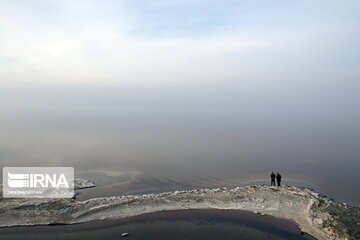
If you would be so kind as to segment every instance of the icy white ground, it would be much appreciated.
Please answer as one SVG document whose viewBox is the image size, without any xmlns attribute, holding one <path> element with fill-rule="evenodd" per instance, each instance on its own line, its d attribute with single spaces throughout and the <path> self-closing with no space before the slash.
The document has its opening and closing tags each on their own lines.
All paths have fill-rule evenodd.
<svg viewBox="0 0 360 240">
<path fill-rule="evenodd" d="M 74 180 L 74 189 L 76 190 L 80 189 L 91 188 L 96 186 L 92 181 L 85 179 L 79 178 Z"/>
<path fill-rule="evenodd" d="M 133 195 L 90 199 L 85 201 L 79 201 L 72 199 L 0 199 L 0 227 L 23 225 L 58 224 L 71 224 L 97 220 L 121 218 L 159 211 L 189 209 L 232 209 L 245 210 L 291 220 L 297 223 L 303 231 L 319 239 L 360 239 L 360 211 L 358 207 L 351 207 L 335 202 L 308 189 L 291 187 L 247 186 L 249 187 L 206 189 L 170 192 L 159 194 Z"/>
</svg>

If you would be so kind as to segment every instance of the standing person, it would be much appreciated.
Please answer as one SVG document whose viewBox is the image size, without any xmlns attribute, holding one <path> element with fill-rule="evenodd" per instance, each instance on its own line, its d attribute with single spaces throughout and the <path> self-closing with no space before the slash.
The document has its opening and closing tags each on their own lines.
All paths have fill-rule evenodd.
<svg viewBox="0 0 360 240">
<path fill-rule="evenodd" d="M 271 178 L 271 186 L 275 186 L 275 177 L 276 177 L 274 172 L 272 172 L 270 176 Z"/>
<path fill-rule="evenodd" d="M 277 182 L 277 183 L 278 188 L 281 184 L 281 176 L 278 172 L 276 176 Z"/>
</svg>

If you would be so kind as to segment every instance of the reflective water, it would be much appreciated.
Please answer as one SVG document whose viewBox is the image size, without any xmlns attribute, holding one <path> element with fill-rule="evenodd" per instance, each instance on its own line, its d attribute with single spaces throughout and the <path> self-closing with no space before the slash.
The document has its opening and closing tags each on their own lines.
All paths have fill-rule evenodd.
<svg viewBox="0 0 360 240">
<path fill-rule="evenodd" d="M 360 102 L 358 91 L 349 88 L 309 89 L 281 91 L 277 89 L 243 89 L 239 86 L 229 86 L 217 84 L 199 85 L 193 86 L 167 86 L 137 87 L 123 86 L 105 87 L 93 86 L 3 85 L 0 92 L 0 166 L 74 166 L 77 175 L 93 178 L 102 188 L 93 189 L 79 196 L 84 198 L 98 195 L 96 190 L 106 195 L 133 193 L 153 192 L 209 186 L 236 185 L 252 182 L 268 183 L 270 171 L 281 172 L 284 184 L 300 183 L 311 186 L 330 197 L 358 205 L 360 201 L 360 191 L 354 191 L 360 181 L 360 147 L 360 115 L 353 103 Z M 117 177 L 104 173 L 109 170 L 127 174 Z"/>
<path fill-rule="evenodd" d="M 165 240 L 169 239 L 178 240 L 204 239 L 209 240 L 226 239 L 273 240 L 313 240 L 314 238 L 306 234 L 301 235 L 300 231 L 296 225 L 285 221 L 266 216 L 259 216 L 251 213 L 239 211 L 203 210 L 190 210 L 186 211 L 174 211 L 149 214 L 143 216 L 130 218 L 125 220 L 94 222 L 85 224 L 62 226 L 24 227 L 20 227 L 5 229 L 0 229 L 0 240 L 15 240 L 54 240 L 61 239 L 68 240 L 117 239 L 121 239 L 121 233 L 127 232 L 130 234 L 124 239 L 141 240 Z"/>
</svg>

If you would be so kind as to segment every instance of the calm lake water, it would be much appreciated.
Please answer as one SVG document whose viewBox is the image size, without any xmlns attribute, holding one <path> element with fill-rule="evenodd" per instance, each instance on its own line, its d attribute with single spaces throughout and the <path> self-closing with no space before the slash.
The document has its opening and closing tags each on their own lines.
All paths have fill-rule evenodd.
<svg viewBox="0 0 360 240">
<path fill-rule="evenodd" d="M 306 234 L 301 235 L 298 227 L 294 224 L 283 220 L 277 219 L 267 216 L 259 216 L 248 212 L 238 211 L 204 210 L 188 210 L 186 211 L 175 211 L 155 213 L 137 217 L 133 217 L 128 219 L 96 222 L 83 224 L 63 226 L 16 227 L 14 228 L 0 229 L 0 239 L 3 240 L 54 240 L 61 239 L 65 240 L 120 239 L 121 233 L 126 232 L 130 235 L 123 239 L 141 240 L 166 240 L 170 239 L 177 240 L 205 239 L 210 240 L 231 239 L 268 240 L 272 239 L 281 240 L 313 240 L 316 239 Z"/>
<path fill-rule="evenodd" d="M 232 186 L 255 182 L 268 184 L 271 171 L 280 172 L 283 177 L 283 183 L 311 186 L 322 193 L 338 200 L 360 205 L 360 191 L 354 191 L 360 181 L 360 123 L 359 111 L 348 107 L 345 103 L 354 101 L 360 97 L 355 89 L 332 89 L 293 91 L 286 92 L 245 89 L 208 84 L 189 87 L 155 87 L 151 88 L 117 87 L 112 88 L 72 86 L 69 90 L 68 86 L 3 86 L 0 90 L 0 167 L 11 166 L 63 166 L 74 167 L 76 175 L 86 177 L 96 182 L 99 187 L 80 194 L 79 199 L 102 195 L 120 195 L 130 193 L 158 192 L 179 189 L 213 186 Z M 338 98 L 331 98 L 335 93 Z"/>
</svg>

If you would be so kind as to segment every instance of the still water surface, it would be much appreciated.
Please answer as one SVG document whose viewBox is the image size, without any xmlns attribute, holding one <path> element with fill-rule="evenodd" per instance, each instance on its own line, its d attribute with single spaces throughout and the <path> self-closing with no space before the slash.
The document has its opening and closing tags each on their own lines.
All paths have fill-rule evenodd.
<svg viewBox="0 0 360 240">
<path fill-rule="evenodd" d="M 229 87 L 209 84 L 205 86 L 136 88 L 128 87 L 102 87 L 52 86 L 1 87 L 0 93 L 0 166 L 63 166 L 74 167 L 76 175 L 91 178 L 101 187 L 82 194 L 83 198 L 102 195 L 120 195 L 130 193 L 158 192 L 179 189 L 214 186 L 232 186 L 253 182 L 268 183 L 270 171 L 282 173 L 284 185 L 298 183 L 313 187 L 322 193 L 338 200 L 360 205 L 360 191 L 354 191 L 360 181 L 360 115 L 358 110 L 348 107 L 360 97 L 355 88 L 344 91 L 331 89 L 292 91 L 245 90 L 235 86 Z M 121 174 L 106 174 L 110 170 Z"/>
<path fill-rule="evenodd" d="M 314 240 L 314 238 L 306 234 L 301 235 L 298 227 L 294 224 L 283 220 L 277 219 L 267 216 L 259 216 L 248 212 L 238 211 L 204 210 L 189 210 L 185 211 L 175 211 L 155 213 L 137 217 L 133 217 L 128 219 L 97 222 L 83 224 L 63 226 L 18 227 L 6 229 L 0 229 L 0 240 L 56 240 L 60 239 L 65 240 L 121 239 L 138 240 L 190 240 L 194 239 L 215 240 L 233 239 L 252 240 Z M 130 234 L 125 238 L 121 238 L 122 232 L 127 232 Z"/>
</svg>

